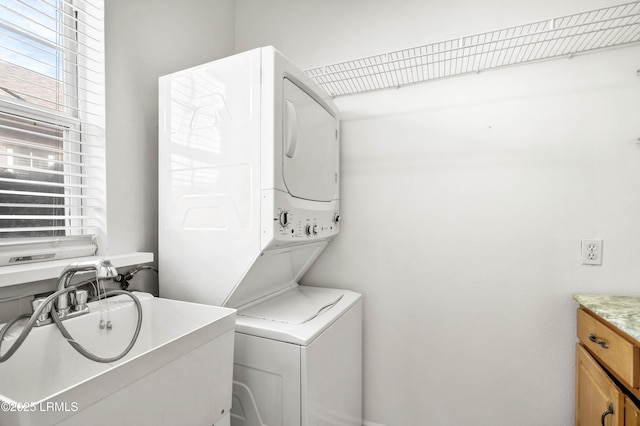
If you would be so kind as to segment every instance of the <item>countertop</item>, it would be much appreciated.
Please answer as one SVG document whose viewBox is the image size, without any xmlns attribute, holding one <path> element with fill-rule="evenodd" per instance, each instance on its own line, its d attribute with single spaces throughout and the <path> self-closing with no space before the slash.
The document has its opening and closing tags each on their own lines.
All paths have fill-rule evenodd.
<svg viewBox="0 0 640 426">
<path fill-rule="evenodd" d="M 640 297 L 623 296 L 601 295 L 574 294 L 573 297 L 578 303 L 591 311 L 639 342 L 640 342 Z"/>
</svg>

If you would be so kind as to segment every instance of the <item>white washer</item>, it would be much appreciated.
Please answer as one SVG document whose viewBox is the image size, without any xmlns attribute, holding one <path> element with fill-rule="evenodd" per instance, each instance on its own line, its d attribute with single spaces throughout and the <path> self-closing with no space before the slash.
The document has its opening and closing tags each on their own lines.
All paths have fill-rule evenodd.
<svg viewBox="0 0 640 426">
<path fill-rule="evenodd" d="M 362 364 L 361 295 L 345 290 L 299 286 L 298 281 L 340 229 L 339 198 L 339 113 L 332 101 L 306 74 L 271 47 L 265 46 L 160 78 L 159 157 L 159 242 L 160 296 L 238 309 L 235 349 L 232 424 L 239 426 L 273 426 L 360 425 L 362 407 L 361 378 Z"/>
<path fill-rule="evenodd" d="M 360 295 L 349 291 L 305 286 L 299 286 L 256 306 L 238 313 L 235 347 L 233 402 L 231 424 L 235 426 L 258 425 L 361 425 L 361 365 L 362 353 L 361 342 L 362 304 Z"/>
</svg>

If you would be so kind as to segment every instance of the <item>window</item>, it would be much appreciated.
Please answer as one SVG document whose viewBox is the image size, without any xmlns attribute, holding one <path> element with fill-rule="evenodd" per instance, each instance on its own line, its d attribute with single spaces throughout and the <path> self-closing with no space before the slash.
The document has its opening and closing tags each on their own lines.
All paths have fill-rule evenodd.
<svg viewBox="0 0 640 426">
<path fill-rule="evenodd" d="M 105 233 L 105 205 L 103 0 L 0 0 L 0 265 L 80 256 L 94 254 Z"/>
</svg>

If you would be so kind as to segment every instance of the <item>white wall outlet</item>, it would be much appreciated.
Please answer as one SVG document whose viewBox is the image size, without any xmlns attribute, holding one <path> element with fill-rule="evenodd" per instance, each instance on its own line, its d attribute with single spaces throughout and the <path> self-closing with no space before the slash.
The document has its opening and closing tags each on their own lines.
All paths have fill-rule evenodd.
<svg viewBox="0 0 640 426">
<path fill-rule="evenodd" d="M 582 239 L 582 264 L 591 265 L 602 265 L 602 255 L 603 239 Z"/>
</svg>

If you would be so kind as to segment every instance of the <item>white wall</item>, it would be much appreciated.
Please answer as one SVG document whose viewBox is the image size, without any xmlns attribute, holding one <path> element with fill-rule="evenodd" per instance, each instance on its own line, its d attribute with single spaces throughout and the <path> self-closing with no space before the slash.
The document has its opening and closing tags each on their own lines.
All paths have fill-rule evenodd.
<svg viewBox="0 0 640 426">
<path fill-rule="evenodd" d="M 303 279 L 303 283 L 353 289 L 365 295 L 364 417 L 370 422 L 388 426 L 439 425 L 472 425 L 565 426 L 573 423 L 575 304 L 570 297 L 575 292 L 640 295 L 640 145 L 633 143 L 640 134 L 640 46 L 517 67 L 404 88 L 335 99 L 345 118 L 342 124 L 342 231 Z M 314 66 L 574 12 L 615 4 L 601 1 L 530 2 L 526 4 L 491 0 L 483 2 L 376 2 L 375 11 L 370 2 L 236 0 L 236 51 L 271 43 L 304 68 Z M 580 239 L 587 237 L 604 238 L 603 266 L 580 265 Z"/>
<path fill-rule="evenodd" d="M 107 252 L 113 254 L 135 251 L 157 252 L 157 197 L 158 77 L 173 72 L 232 54 L 234 45 L 234 0 L 134 0 L 107 0 L 106 4 L 105 21 L 106 44 L 107 128 L 108 245 Z"/>
</svg>

